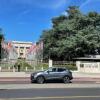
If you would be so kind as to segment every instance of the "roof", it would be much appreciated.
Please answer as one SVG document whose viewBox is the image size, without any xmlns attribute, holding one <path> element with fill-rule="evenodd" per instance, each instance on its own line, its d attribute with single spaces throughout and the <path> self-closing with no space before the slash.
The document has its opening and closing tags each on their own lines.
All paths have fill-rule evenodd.
<svg viewBox="0 0 100 100">
<path fill-rule="evenodd" d="M 27 41 L 29 42 L 23 41 L 12 41 L 12 43 L 17 43 L 21 44 L 19 43 L 24 44 L 32 44 L 32 42 Z"/>
<path fill-rule="evenodd" d="M 83 57 L 75 58 L 75 60 L 79 60 L 78 61 L 80 60 L 81 61 L 100 61 L 100 55 L 95 55 L 93 56 L 87 57 Z"/>
</svg>

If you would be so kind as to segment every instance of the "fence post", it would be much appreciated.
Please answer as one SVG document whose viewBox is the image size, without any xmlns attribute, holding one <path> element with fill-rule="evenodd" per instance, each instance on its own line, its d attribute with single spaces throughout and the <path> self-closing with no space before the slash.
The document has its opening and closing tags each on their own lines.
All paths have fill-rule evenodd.
<svg viewBox="0 0 100 100">
<path fill-rule="evenodd" d="M 15 67 L 13 65 L 13 72 L 15 72 Z"/>
<path fill-rule="evenodd" d="M 34 65 L 34 72 L 36 70 Z"/>
<path fill-rule="evenodd" d="M 53 60 L 49 59 L 49 67 L 52 67 L 52 61 Z"/>
<path fill-rule="evenodd" d="M 27 69 L 28 71 L 27 66 L 25 70 L 27 71 Z"/>
<path fill-rule="evenodd" d="M 42 71 L 44 70 L 43 65 L 43 60 L 41 59 Z"/>
<path fill-rule="evenodd" d="M 10 67 L 8 67 L 8 71 L 10 71 Z"/>
<path fill-rule="evenodd" d="M 0 67 L 0 72 L 2 69 L 0 65 Z"/>
</svg>

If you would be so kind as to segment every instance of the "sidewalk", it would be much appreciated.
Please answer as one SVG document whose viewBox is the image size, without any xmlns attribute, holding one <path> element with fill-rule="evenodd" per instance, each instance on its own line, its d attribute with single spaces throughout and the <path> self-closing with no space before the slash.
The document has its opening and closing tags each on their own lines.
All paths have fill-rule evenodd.
<svg viewBox="0 0 100 100">
<path fill-rule="evenodd" d="M 30 73 L 22 72 L 0 72 L 0 77 L 30 77 Z"/>
<path fill-rule="evenodd" d="M 83 77 L 88 78 L 100 78 L 100 73 L 86 73 L 74 71 L 72 71 L 73 77 L 76 78 L 85 78 Z"/>
</svg>

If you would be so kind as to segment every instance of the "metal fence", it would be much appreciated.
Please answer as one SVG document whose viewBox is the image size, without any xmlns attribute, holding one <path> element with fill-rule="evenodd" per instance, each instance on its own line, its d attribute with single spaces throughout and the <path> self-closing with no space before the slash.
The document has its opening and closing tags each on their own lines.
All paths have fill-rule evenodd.
<svg viewBox="0 0 100 100">
<path fill-rule="evenodd" d="M 48 68 L 48 62 L 44 62 L 36 60 L 20 60 L 20 70 L 18 69 L 18 65 L 16 65 L 17 61 L 18 60 L 7 60 L 9 61 L 5 60 L 7 61 L 1 60 L 0 61 L 0 71 L 3 72 L 19 72 L 17 71 L 26 72 L 24 71 L 28 72 L 42 70 L 44 70 Z"/>
<path fill-rule="evenodd" d="M 48 69 L 49 64 L 48 61 L 33 60 L 23 60 L 25 61 L 21 60 L 20 64 L 20 68 L 19 70 L 17 65 L 16 67 L 16 64 L 17 60 L 13 60 L 5 61 L 1 60 L 0 63 L 0 71 L 3 72 L 19 72 L 17 71 L 26 72 L 31 72 L 35 71 L 44 70 Z M 77 68 L 76 67 L 76 63 L 71 61 L 53 61 L 53 66 L 56 67 L 56 66 L 59 67 L 65 67 L 72 70 L 76 70 Z"/>
<path fill-rule="evenodd" d="M 9 72 L 10 71 L 14 71 L 14 65 L 16 61 L 17 60 L 8 60 L 10 61 L 4 60 L 0 60 L 0 71 Z"/>
<path fill-rule="evenodd" d="M 56 67 L 62 67 L 72 70 L 77 70 L 76 63 L 77 62 L 71 61 L 53 61 L 53 66 Z"/>
</svg>

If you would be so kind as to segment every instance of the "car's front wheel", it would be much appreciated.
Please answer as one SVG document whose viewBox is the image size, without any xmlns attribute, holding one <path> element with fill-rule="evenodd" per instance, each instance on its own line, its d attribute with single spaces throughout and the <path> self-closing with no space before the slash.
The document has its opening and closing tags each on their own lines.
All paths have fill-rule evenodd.
<svg viewBox="0 0 100 100">
<path fill-rule="evenodd" d="M 45 79 L 44 78 L 43 76 L 38 76 L 40 77 L 37 77 L 36 81 L 38 82 L 36 83 L 43 84 Z"/>
<path fill-rule="evenodd" d="M 34 83 L 36 81 L 31 80 L 31 83 Z"/>
<path fill-rule="evenodd" d="M 63 78 L 63 82 L 66 83 L 70 83 L 70 78 L 68 76 L 64 76 Z"/>
</svg>

